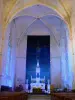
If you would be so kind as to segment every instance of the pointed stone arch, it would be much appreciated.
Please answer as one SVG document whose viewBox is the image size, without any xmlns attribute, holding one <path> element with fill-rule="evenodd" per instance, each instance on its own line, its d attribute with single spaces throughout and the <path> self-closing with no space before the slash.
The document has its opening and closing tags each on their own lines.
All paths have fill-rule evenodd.
<svg viewBox="0 0 75 100">
<path fill-rule="evenodd" d="M 55 8 L 55 6 L 52 6 L 52 5 L 48 5 L 48 3 L 42 3 L 42 2 L 40 2 L 40 0 L 36 0 L 35 2 L 33 1 L 34 2 L 24 5 L 23 7 L 21 7 L 16 10 L 15 10 L 17 6 L 16 4 L 13 5 L 14 10 L 13 9 L 10 11 L 10 14 L 8 14 L 9 16 L 7 16 L 6 22 L 5 22 L 3 27 L 4 27 L 4 33 L 3 36 L 5 36 L 5 30 L 7 30 L 7 27 L 14 18 L 15 15 L 17 14 L 18 12 L 22 11 L 24 9 L 28 8 L 29 7 L 33 6 L 33 5 L 38 5 L 38 4 L 43 5 L 54 10 L 55 11 L 58 13 L 58 17 L 60 16 L 60 18 L 65 22 L 68 28 L 70 34 L 70 27 L 69 27 L 69 23 L 64 19 L 64 16 L 63 13 L 61 13 L 57 10 L 57 8 Z M 5 39 L 5 37 L 4 38 Z M 3 40 L 3 41 L 5 41 Z M 4 42 L 3 43 L 4 43 Z"/>
<path fill-rule="evenodd" d="M 36 1 L 32 0 L 32 2 L 29 2 L 29 3 L 22 5 L 19 7 L 19 4 L 17 4 L 17 1 L 12 5 L 12 9 L 10 9 L 10 6 L 9 9 L 10 9 L 10 13 L 8 13 L 8 16 L 6 12 L 5 19 L 4 20 L 5 22 L 4 22 L 4 26 L 6 30 L 6 27 L 12 20 L 16 14 L 24 9 L 28 8 L 28 7 L 34 6 L 34 5 L 39 5 L 39 4 L 47 7 L 54 10 L 54 11 L 58 13 L 58 16 L 60 16 L 62 20 L 63 19 L 66 23 L 68 25 L 69 28 L 69 24 L 65 18 L 65 14 L 64 15 L 65 11 L 63 10 L 63 12 L 62 12 L 62 10 L 60 10 L 58 9 L 58 5 L 52 5 L 52 4 L 49 4 L 47 2 L 44 2 L 40 0 L 36 0 Z M 62 5 L 60 4 L 60 2 L 58 1 L 61 8 L 60 9 L 63 9 Z M 23 1 L 22 1 L 23 2 Z M 63 12 L 64 12 L 64 13 Z"/>
</svg>

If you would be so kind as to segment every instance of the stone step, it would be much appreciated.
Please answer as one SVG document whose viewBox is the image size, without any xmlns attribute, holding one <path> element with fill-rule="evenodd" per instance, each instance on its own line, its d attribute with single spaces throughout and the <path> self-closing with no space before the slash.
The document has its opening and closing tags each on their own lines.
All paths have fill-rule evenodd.
<svg viewBox="0 0 75 100">
<path fill-rule="evenodd" d="M 48 95 L 28 95 L 28 100 L 51 100 L 51 97 Z"/>
</svg>

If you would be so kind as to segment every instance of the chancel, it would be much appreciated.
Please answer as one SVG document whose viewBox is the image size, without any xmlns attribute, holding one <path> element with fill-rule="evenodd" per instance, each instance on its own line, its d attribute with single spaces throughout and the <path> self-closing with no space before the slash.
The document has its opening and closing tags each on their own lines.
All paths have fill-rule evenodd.
<svg viewBox="0 0 75 100">
<path fill-rule="evenodd" d="M 33 89 L 36 88 L 40 88 L 44 91 L 42 92 L 50 93 L 50 36 L 28 36 L 28 40 L 27 38 L 28 42 L 27 51 L 27 55 L 26 70 L 26 74 L 27 72 L 26 77 L 26 89 L 27 91 L 31 92 L 33 92 Z M 47 85 L 47 92 L 45 89 L 45 85 Z M 28 90 L 28 88 L 30 84 L 30 87 Z M 31 90 L 29 91 L 29 89 Z"/>
<path fill-rule="evenodd" d="M 31 100 L 35 99 L 35 100 L 39 99 L 39 100 L 43 99 L 45 100 L 49 99 L 56 100 L 74 100 L 75 98 L 75 46 L 75 0 L 0 0 L 0 88 L 1 92 L 0 96 L 0 100 L 22 100 L 26 99 Z"/>
</svg>

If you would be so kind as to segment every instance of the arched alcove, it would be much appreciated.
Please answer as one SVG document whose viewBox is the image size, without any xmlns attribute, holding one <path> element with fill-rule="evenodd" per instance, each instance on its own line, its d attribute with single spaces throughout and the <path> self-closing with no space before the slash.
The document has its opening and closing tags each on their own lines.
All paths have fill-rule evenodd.
<svg viewBox="0 0 75 100">
<path fill-rule="evenodd" d="M 64 20 L 62 20 L 62 19 L 54 10 L 49 8 L 42 5 L 35 5 L 33 6 L 23 10 L 16 15 L 15 16 L 8 26 L 7 30 L 6 31 L 6 35 L 3 58 L 3 62 L 6 62 L 4 63 L 3 64 L 3 74 L 5 74 L 2 78 L 2 85 L 8 84 L 7 85 L 12 87 L 15 85 L 13 84 L 18 85 L 20 80 L 23 85 L 25 84 L 25 77 L 26 71 L 25 73 L 26 65 L 26 59 L 27 41 L 27 36 L 30 35 L 50 35 L 50 59 L 51 57 L 50 64 L 51 80 L 51 84 L 54 84 L 56 88 L 57 87 L 65 87 L 72 88 L 72 77 L 71 60 L 69 64 L 69 57 L 70 59 L 68 48 L 69 36 L 69 32 L 68 27 Z"/>
</svg>

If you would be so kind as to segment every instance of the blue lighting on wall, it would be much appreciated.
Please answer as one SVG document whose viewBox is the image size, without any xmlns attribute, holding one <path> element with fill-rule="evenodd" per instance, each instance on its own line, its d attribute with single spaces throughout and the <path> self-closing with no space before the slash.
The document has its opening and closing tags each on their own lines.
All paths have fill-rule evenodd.
<svg viewBox="0 0 75 100">
<path fill-rule="evenodd" d="M 12 87 L 13 85 L 12 79 L 13 77 L 13 73 L 12 75 L 13 71 L 13 68 L 12 59 L 11 51 L 11 47 L 8 45 L 7 55 L 6 60 L 6 66 L 3 73 L 4 75 L 2 79 L 2 85 Z M 11 71 L 12 71 L 12 72 L 11 72 Z"/>
<path fill-rule="evenodd" d="M 31 84 L 31 77 L 34 79 L 38 78 L 37 79 L 38 81 L 40 76 L 40 82 L 41 84 L 41 79 L 45 79 L 45 82 L 43 83 L 48 84 L 48 79 L 50 84 L 50 36 L 28 36 L 27 45 L 27 53 L 26 68 L 26 79 L 28 80 L 28 84 Z M 36 82 L 37 81 L 33 82 L 36 83 Z"/>
<path fill-rule="evenodd" d="M 12 87 L 11 77 L 10 74 L 11 62 L 11 48 L 12 47 L 8 46 L 7 57 L 6 70 L 6 85 L 10 87 Z"/>
<path fill-rule="evenodd" d="M 6 75 L 10 74 L 9 73 L 10 62 L 11 54 L 11 50 L 9 46 L 8 49 L 7 53 L 7 57 L 6 70 Z"/>
</svg>

